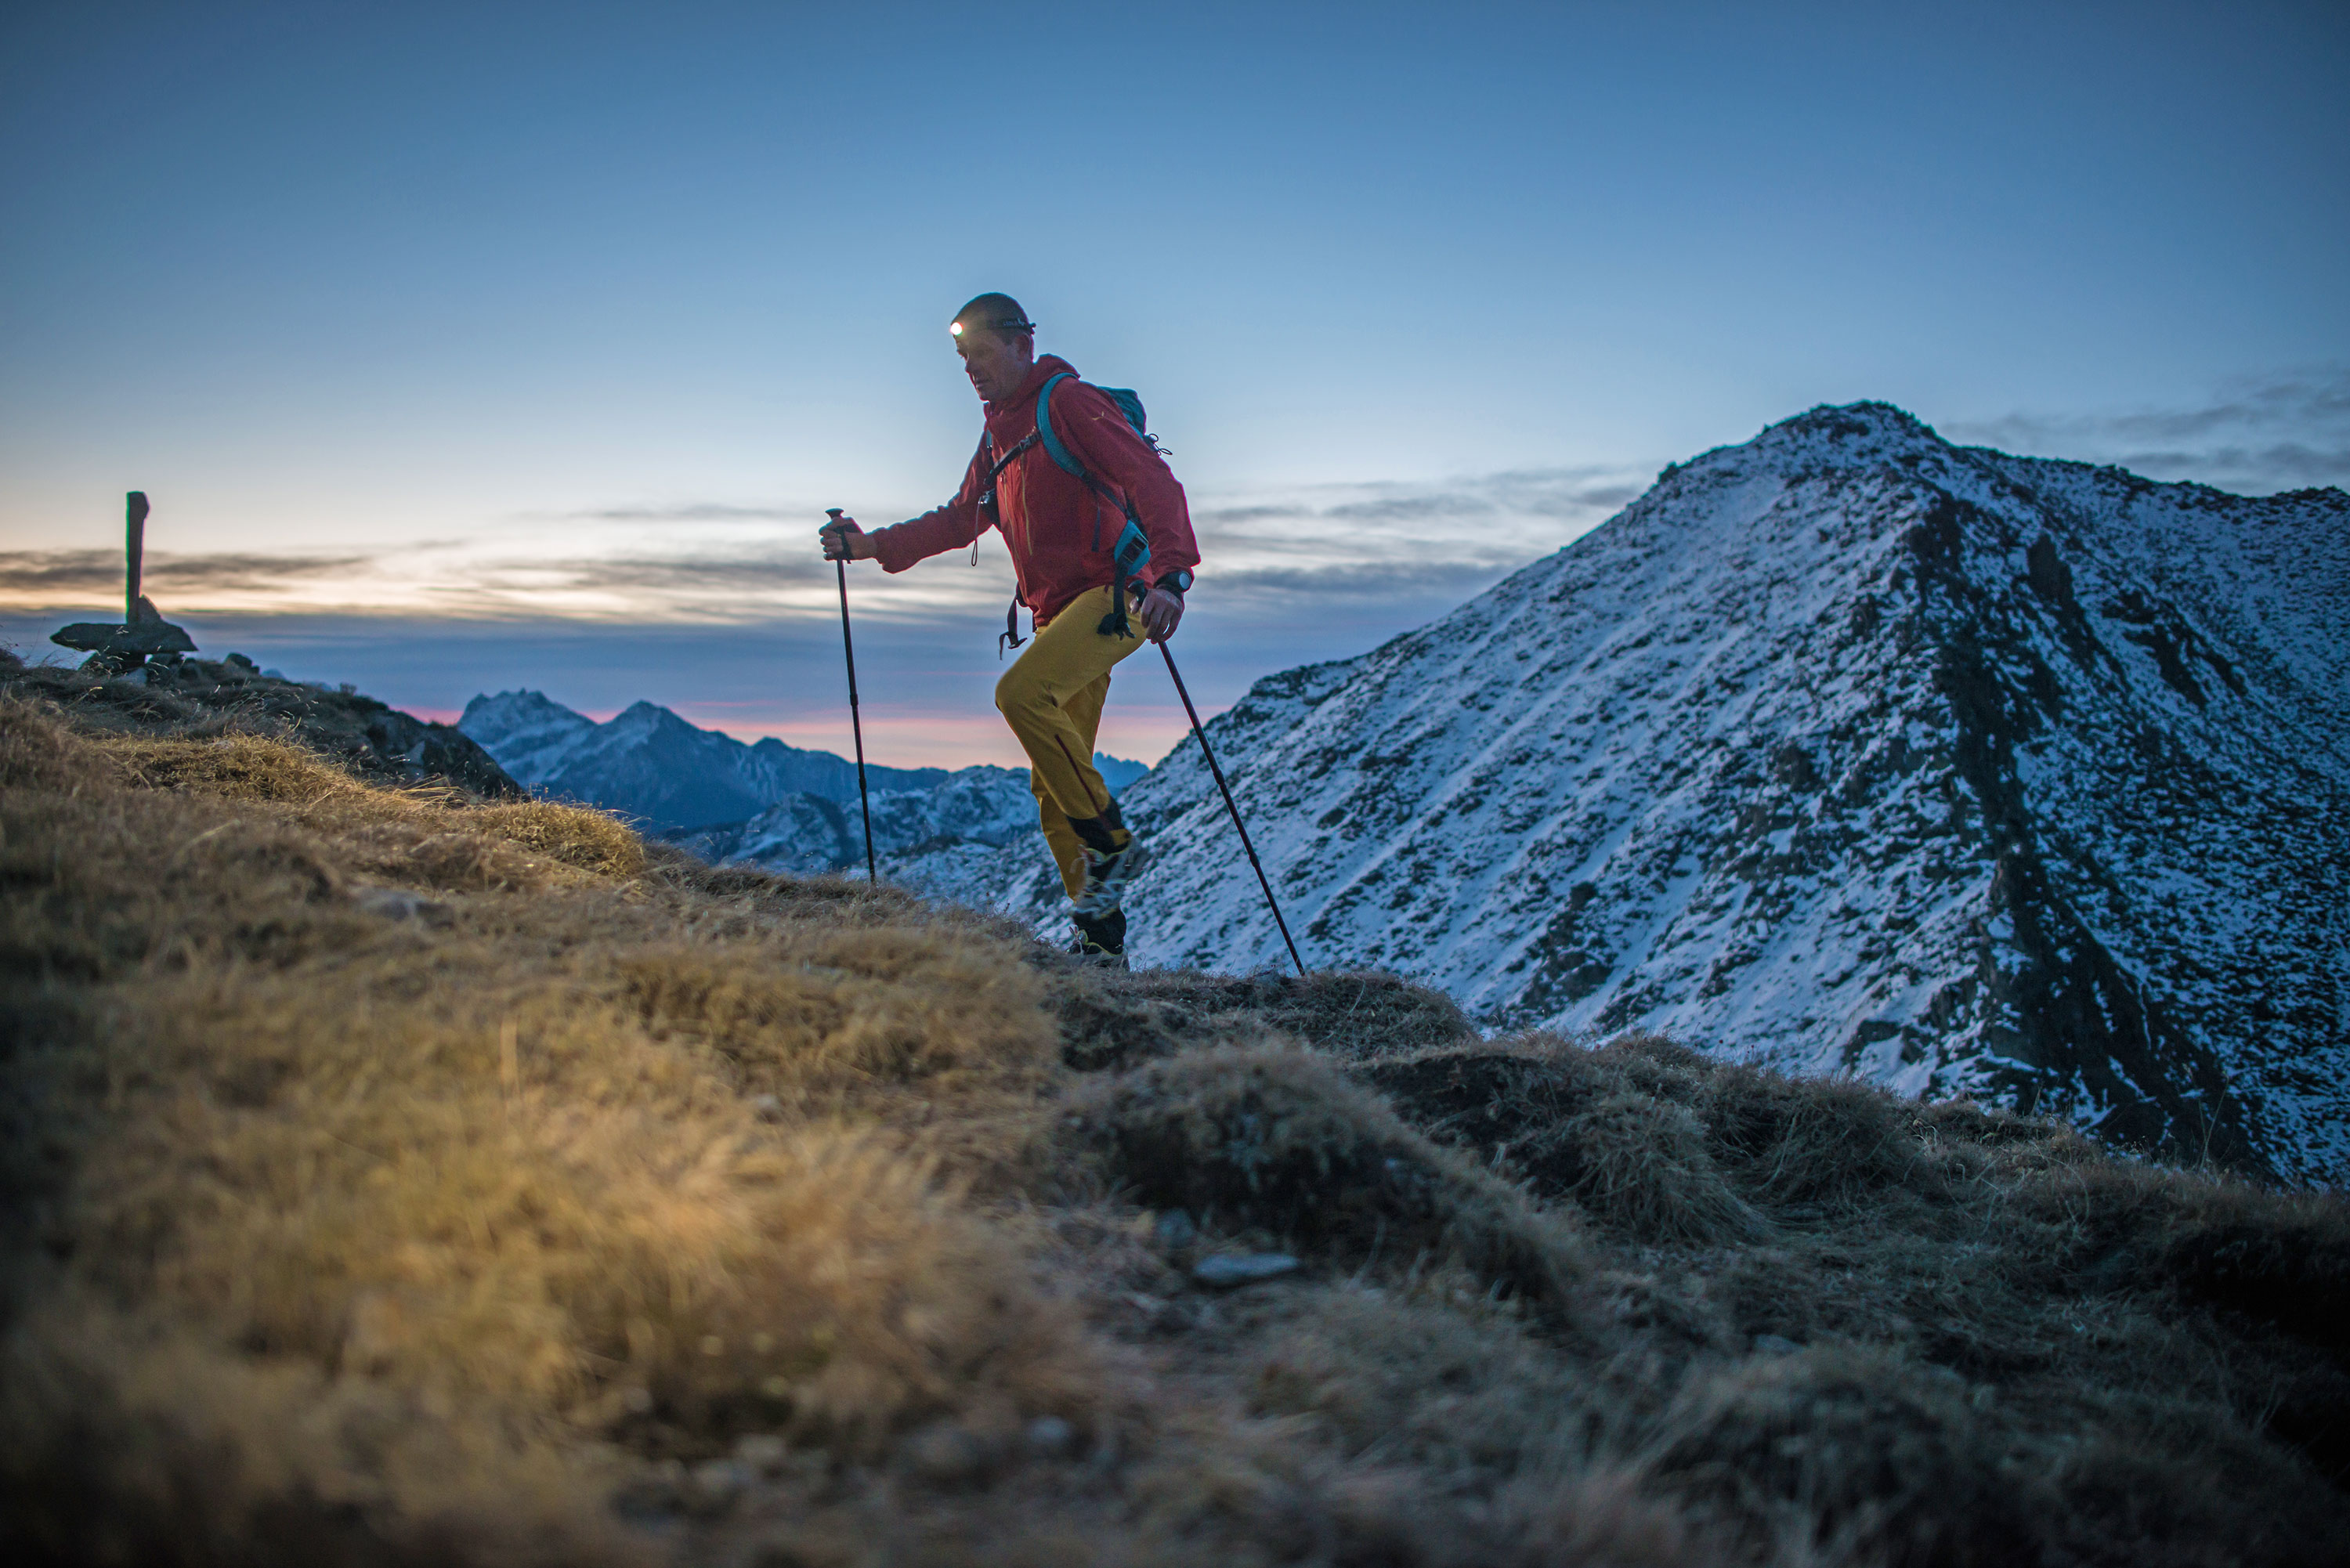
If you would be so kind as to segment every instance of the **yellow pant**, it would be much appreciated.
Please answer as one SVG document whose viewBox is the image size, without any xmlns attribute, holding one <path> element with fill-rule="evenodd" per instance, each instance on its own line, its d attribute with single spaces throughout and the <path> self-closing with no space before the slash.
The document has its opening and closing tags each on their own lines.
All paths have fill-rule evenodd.
<svg viewBox="0 0 2350 1568">
<path fill-rule="evenodd" d="M 1129 612 L 1130 636 L 1102 635 L 1097 627 L 1113 607 L 1114 589 L 1104 586 L 1083 594 L 1038 628 L 1032 643 L 998 681 L 995 702 L 1031 760 L 1032 787 L 1038 801 L 1040 825 L 1068 895 L 1076 899 L 1084 888 L 1086 867 L 1083 846 L 1068 819 L 1097 817 L 1110 806 L 1111 794 L 1091 759 L 1114 665 L 1145 645 L 1139 618 Z"/>
</svg>

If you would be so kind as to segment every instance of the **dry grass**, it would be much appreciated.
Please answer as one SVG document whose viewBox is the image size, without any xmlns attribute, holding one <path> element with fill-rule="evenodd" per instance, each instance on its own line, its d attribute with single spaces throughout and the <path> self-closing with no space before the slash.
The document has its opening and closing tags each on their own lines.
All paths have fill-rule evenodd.
<svg viewBox="0 0 2350 1568">
<path fill-rule="evenodd" d="M 1914 1106 L 1851 1083 L 1794 1083 L 1652 1039 L 1480 1041 L 1445 1000 L 1379 975 L 1239 980 L 1079 969 L 987 920 L 849 884 L 709 870 L 595 813 L 362 777 L 293 732 L 254 734 L 94 685 L 60 709 L 54 679 L 0 701 L 0 1181 L 5 1192 L 0 1542 L 21 1560 L 104 1562 L 1621 1564 L 2314 1563 L 2339 1560 L 2350 1459 L 2350 1223 L 2339 1200 L 2114 1159 L 2060 1127 L 1965 1106 Z M 1201 1254 L 1277 1247 L 1304 1262 L 1284 1280 L 1219 1294 L 1189 1274 Z"/>
<path fill-rule="evenodd" d="M 1374 1264 L 1384 1256 L 1409 1266 L 1434 1255 L 1458 1259 L 1504 1292 L 1562 1312 L 1576 1300 L 1588 1265 L 1572 1220 L 1537 1210 L 1513 1186 L 1419 1135 L 1322 1054 L 1278 1044 L 1207 1048 L 1147 1065 L 1087 1093 L 1071 1121 L 1078 1136 L 1102 1144 L 1117 1178 L 1149 1205 L 1185 1210 L 1201 1223 L 1292 1240 L 1343 1263 Z"/>
<path fill-rule="evenodd" d="M 1736 1523 L 1736 1533 L 1757 1544 L 1794 1540 L 1846 1555 L 1916 1568 L 1993 1568 L 2037 1557 L 2030 1519 L 2048 1510 L 2027 1450 L 1970 1405 L 1963 1381 L 1932 1375 L 1906 1359 L 1881 1350 L 1833 1346 L 1752 1360 L 1691 1379 L 1661 1422 L 1645 1469 L 1662 1485 Z"/>
<path fill-rule="evenodd" d="M 1343 1057 L 1373 1057 L 1450 1044 L 1474 1032 L 1456 1004 L 1444 995 L 1377 972 L 1322 972 L 1300 978 L 1276 973 L 1234 978 L 1175 970 L 1121 974 L 1076 972 L 1065 976 L 1054 997 L 1070 1065 L 1091 1070 L 1124 1066 L 1198 1045 L 1262 1039 L 1268 1033 L 1283 1035 Z"/>
<path fill-rule="evenodd" d="M 600 815 L 546 805 L 477 807 L 369 787 L 282 741 L 79 741 L 21 703 L 0 711 L 7 914 L 16 1108 L 71 1169 L 15 1172 L 44 1233 L 71 1240 L 64 1267 L 25 1261 L 28 1293 L 162 1322 L 224 1365 L 406 1391 L 502 1426 L 702 1457 L 754 1428 L 870 1459 L 910 1427 L 989 1400 L 1087 1424 L 1101 1382 L 1070 1312 L 1040 1295 L 1016 1246 L 957 1196 L 957 1182 L 855 1100 L 948 1074 L 1033 1073 L 1058 1044 L 1015 950 L 903 903 L 860 934 L 650 878 L 635 836 Z M 31 1330 L 26 1355 L 89 1369 L 112 1354 Z M 747 1088 L 823 1101 L 830 1115 L 762 1120 Z M 435 1511 L 432 1473 L 387 1483 L 398 1506 Z M 399 904 L 354 896 L 390 889 L 473 896 Z M 190 1408 L 191 1445 L 243 1440 L 201 1431 L 210 1414 Z M 160 1397 L 125 1389 L 124 1421 Z"/>
<path fill-rule="evenodd" d="M 10 1510 L 6 1526 L 16 1562 L 473 1564 L 645 1564 L 656 1558 L 614 1520 L 583 1502 L 582 1490 L 618 1482 L 620 1466 L 506 1434 L 498 1422 L 378 1379 L 330 1378 L 292 1361 L 225 1352 L 203 1340 L 86 1313 L 71 1322 L 53 1307 L 18 1326 L 0 1353 L 0 1416 L 10 1435 L 0 1467 Z"/>
</svg>

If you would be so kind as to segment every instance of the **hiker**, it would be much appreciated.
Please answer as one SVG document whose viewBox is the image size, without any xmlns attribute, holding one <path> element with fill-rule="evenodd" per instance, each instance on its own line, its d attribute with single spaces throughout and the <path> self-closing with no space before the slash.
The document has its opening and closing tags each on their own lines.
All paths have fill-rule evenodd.
<svg viewBox="0 0 2350 1568">
<path fill-rule="evenodd" d="M 1143 856 L 1092 759 L 1112 668 L 1149 640 L 1163 643 L 1176 632 L 1199 557 L 1183 490 L 1140 425 L 1140 409 L 1080 379 L 1064 358 L 1035 355 L 1035 325 L 1009 296 L 986 293 L 963 306 L 949 328 L 983 410 L 984 435 L 953 500 L 912 520 L 868 533 L 845 515 L 820 529 L 827 560 L 876 558 L 891 574 L 973 542 L 990 526 L 1002 533 L 1014 565 L 1017 590 L 1001 644 L 1020 646 L 1014 617 L 1024 604 L 1035 635 L 996 686 L 995 701 L 1029 758 L 1042 830 L 1074 909 L 1075 952 L 1123 961 L 1126 925 L 1121 895 Z"/>
</svg>

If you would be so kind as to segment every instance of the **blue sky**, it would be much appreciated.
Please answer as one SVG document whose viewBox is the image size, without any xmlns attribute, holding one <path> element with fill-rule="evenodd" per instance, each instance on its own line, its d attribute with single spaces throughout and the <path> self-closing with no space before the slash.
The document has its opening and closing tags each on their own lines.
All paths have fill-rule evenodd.
<svg viewBox="0 0 2350 1568">
<path fill-rule="evenodd" d="M 1605 518 L 1660 467 L 1820 402 L 1886 398 L 1957 436 L 2256 491 L 2350 481 L 2350 10 L 2331 5 L 1919 5 L 739 6 L 14 5 L 1 23 L 0 634 L 31 646 L 65 613 L 104 607 L 125 488 L 154 495 L 155 597 L 214 652 L 231 647 L 427 711 L 518 684 L 600 713 L 643 696 L 739 733 L 844 742 L 831 582 L 810 545 L 825 505 L 881 523 L 943 499 L 976 439 L 977 411 L 942 326 L 972 293 L 1008 289 L 1090 378 L 1141 389 L 1201 516 L 1209 561 L 1178 654 L 1211 706 L 1273 670 L 1374 647 Z M 1017 761 L 987 701 L 1008 566 L 996 552 L 855 584 L 877 752 L 896 762 Z M 1104 744 L 1153 757 L 1181 723 L 1157 672 L 1121 682 Z"/>
</svg>

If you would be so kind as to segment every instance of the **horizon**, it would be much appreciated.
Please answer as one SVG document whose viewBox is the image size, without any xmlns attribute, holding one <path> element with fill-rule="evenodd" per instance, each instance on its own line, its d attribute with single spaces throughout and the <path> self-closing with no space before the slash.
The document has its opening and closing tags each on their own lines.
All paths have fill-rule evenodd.
<svg viewBox="0 0 2350 1568">
<path fill-rule="evenodd" d="M 1149 21 L 1031 4 L 983 33 L 943 5 L 865 13 L 698 2 L 673 8 L 420 5 L 377 15 L 279 0 L 225 14 L 36 5 L 12 12 L 0 60 L 10 240 L 0 251 L 0 632 L 38 657 L 55 623 L 119 606 L 122 493 L 149 493 L 150 596 L 200 642 L 425 713 L 454 713 L 473 693 L 528 685 L 585 713 L 651 700 L 707 728 L 847 752 L 837 603 L 813 535 L 829 504 L 879 526 L 942 501 L 959 479 L 978 424 L 943 323 L 983 289 L 1011 293 L 1088 379 L 1139 389 L 1190 495 L 1206 560 L 1175 654 L 1206 717 L 1275 670 L 1357 655 L 1432 619 L 1611 516 L 1660 470 L 1816 406 L 1882 400 L 1963 441 L 2255 493 L 2350 482 L 2349 13 L 2296 5 L 1984 7 L 1964 28 L 1824 2 L 1758 15 L 1722 5 L 1201 8 Z M 900 576 L 850 574 L 868 754 L 892 765 L 1024 764 L 991 702 L 1009 565 L 993 537 Z M 1127 667 L 1105 712 L 1103 750 L 1153 762 L 1188 731 L 1163 671 Z M 1111 119 L 1066 108 L 1107 80 L 1122 88 Z"/>
<path fill-rule="evenodd" d="M 455 726 L 474 703 L 492 701 L 507 696 L 536 697 L 554 703 L 546 692 L 530 688 L 508 688 L 496 692 L 480 692 L 463 710 L 446 710 L 432 713 L 414 713 L 418 717 Z M 562 703 L 556 705 L 602 728 L 637 707 L 649 707 L 681 719 L 685 717 L 658 703 L 640 699 L 625 706 L 598 711 L 573 709 Z M 846 763 L 852 757 L 820 747 L 795 747 L 795 743 L 781 736 L 762 734 L 749 739 L 707 725 L 692 726 L 753 746 L 772 740 L 785 747 L 835 756 Z M 1153 766 L 1137 760 L 1097 751 L 1097 755 L 1112 762 L 1132 765 Z M 902 769 L 903 764 L 883 763 L 868 756 L 868 764 Z"/>
<path fill-rule="evenodd" d="M 401 633 L 395 617 L 370 617 L 387 628 L 372 639 L 360 639 L 340 626 L 330 630 L 311 626 L 317 618 L 294 613 L 242 617 L 192 612 L 175 617 L 197 637 L 201 656 L 217 658 L 259 647 L 297 665 L 359 646 L 380 667 L 400 673 L 401 644 L 435 646 L 469 629 L 484 647 L 498 649 L 491 661 L 507 669 L 553 647 L 577 661 L 613 624 L 591 621 L 537 625 L 521 619 L 435 622 L 422 633 Z M 896 768 L 1000 766 L 1025 770 L 1028 762 L 993 712 L 941 712 L 936 706 L 873 700 L 876 673 L 887 686 L 969 676 L 970 670 L 930 668 L 907 657 L 924 653 L 884 636 L 879 650 L 868 645 L 859 671 L 867 760 Z M 663 708 L 693 725 L 750 745 L 765 739 L 848 758 L 854 750 L 843 690 L 839 704 L 805 720 L 742 722 L 729 718 L 732 708 L 767 709 L 766 699 L 707 696 L 669 701 L 643 694 L 585 703 L 565 700 L 525 673 L 510 684 L 480 683 L 463 700 L 437 703 L 395 701 L 354 680 L 362 692 L 430 722 L 456 725 L 472 701 L 510 691 L 534 691 L 600 725 L 639 703 Z M 837 649 L 837 619 L 814 625 L 625 626 L 638 636 L 659 635 L 683 640 L 690 651 L 664 667 L 737 668 L 745 647 L 768 639 L 783 646 L 769 650 L 777 671 L 795 660 L 822 663 L 826 643 Z M 27 608 L 5 604 L 5 578 L 0 578 L 0 643 L 29 661 L 68 662 L 73 656 L 46 640 L 49 622 L 95 615 L 107 619 L 120 612 L 122 566 L 119 549 L 111 563 L 66 569 L 92 581 L 111 574 L 111 591 L 75 602 Z M 1155 767 L 1191 731 L 1180 704 L 1119 698 L 1107 708 L 1097 750 L 1117 759 Z M 1579 527 L 1555 548 L 1528 560 L 1498 564 L 1490 558 L 1468 568 L 1469 576 L 1491 578 L 1472 590 L 1440 603 L 1440 585 L 1412 597 L 1386 596 L 1379 607 L 1390 611 L 1422 607 L 1421 617 L 1391 625 L 1371 621 L 1378 634 L 1362 648 L 1300 663 L 1341 661 L 1363 656 L 1389 640 L 1438 621 L 1522 568 L 1579 542 L 1615 517 L 1619 509 Z M 1682 468 L 1719 451 L 1745 444 L 1806 413 L 1827 408 L 1887 407 L 1926 426 L 1929 433 L 1956 449 L 2005 450 L 1989 441 L 1954 440 L 1906 409 L 1876 398 L 1842 405 L 1820 405 L 1775 421 L 1741 441 L 1670 461 Z M 2198 478 L 2155 479 L 2124 464 L 2048 453 L 2034 460 L 2125 469 L 2158 485 L 2187 484 L 2246 497 L 2291 493 L 2283 484 L 2232 490 Z M 974 619 L 966 605 L 960 615 L 933 614 L 920 624 L 929 631 L 945 624 L 973 643 L 1001 628 L 1000 612 L 988 608 Z M 1242 663 L 1263 647 L 1264 638 L 1251 639 L 1243 613 L 1242 623 L 1222 628 L 1224 650 L 1242 649 Z M 1298 666 L 1284 665 L 1256 670 L 1225 701 L 1199 703 L 1203 720 L 1222 712 L 1258 680 Z M 286 678 L 335 687 L 344 679 L 328 670 L 298 668 L 281 671 Z M 591 688 L 612 691 L 610 672 L 592 668 L 584 672 Z M 158 551 L 147 550 L 147 581 L 151 589 L 158 569 Z M 904 617 L 859 615 L 859 625 L 873 619 L 903 628 Z M 176 564 L 166 551 L 159 566 L 167 580 L 175 575 Z M 2342 493 L 2344 485 L 2291 487 Z M 1632 500 L 1645 494 L 1653 483 L 1639 486 Z M 274 659 L 265 655 L 255 661 L 267 669 Z M 1195 612 L 1186 625 L 1204 619 Z M 1440 574 L 1437 585 L 1454 580 Z"/>
</svg>

